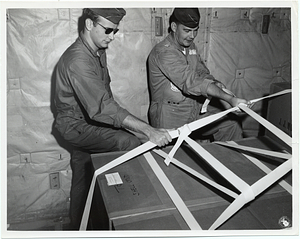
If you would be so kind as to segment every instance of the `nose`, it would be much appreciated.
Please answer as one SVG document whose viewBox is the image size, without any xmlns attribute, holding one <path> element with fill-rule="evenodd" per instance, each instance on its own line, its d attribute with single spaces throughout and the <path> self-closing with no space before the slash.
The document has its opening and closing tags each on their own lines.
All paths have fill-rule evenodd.
<svg viewBox="0 0 300 239">
<path fill-rule="evenodd" d="M 114 40 L 114 32 L 112 32 L 108 35 L 109 39 Z"/>
<path fill-rule="evenodd" d="M 197 31 L 190 31 L 190 36 L 193 40 L 197 35 Z"/>
</svg>

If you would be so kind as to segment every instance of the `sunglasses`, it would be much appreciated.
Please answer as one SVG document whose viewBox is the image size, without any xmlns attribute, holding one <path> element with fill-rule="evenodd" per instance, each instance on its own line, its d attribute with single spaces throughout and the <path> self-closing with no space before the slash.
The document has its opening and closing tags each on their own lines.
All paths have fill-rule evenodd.
<svg viewBox="0 0 300 239">
<path fill-rule="evenodd" d="M 107 34 L 107 35 L 111 33 L 112 31 L 115 35 L 119 30 L 118 28 L 113 29 L 115 28 L 109 28 L 105 27 L 99 23 L 97 21 L 96 23 L 105 29 L 105 34 Z"/>
</svg>

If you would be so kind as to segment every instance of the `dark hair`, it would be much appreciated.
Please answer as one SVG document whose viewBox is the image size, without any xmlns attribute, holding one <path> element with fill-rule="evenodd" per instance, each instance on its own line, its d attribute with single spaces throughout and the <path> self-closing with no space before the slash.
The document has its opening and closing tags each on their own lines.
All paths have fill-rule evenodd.
<svg viewBox="0 0 300 239">
<path fill-rule="evenodd" d="M 99 15 L 94 12 L 90 9 L 88 8 L 84 8 L 83 11 L 83 19 L 84 21 L 89 18 L 90 19 L 94 22 L 94 26 L 96 21 L 97 22 Z"/>
<path fill-rule="evenodd" d="M 169 25 L 168 32 L 169 34 L 172 30 L 171 27 L 171 23 L 174 22 L 178 25 L 180 23 L 177 19 L 174 14 L 171 14 L 170 18 L 169 19 Z"/>
<path fill-rule="evenodd" d="M 91 19 L 93 21 L 94 27 L 96 23 L 95 23 L 98 19 L 98 15 L 92 11 L 92 10 L 88 8 L 84 8 L 81 16 L 79 17 L 78 22 L 78 34 L 80 34 L 80 32 L 84 30 L 85 26 L 85 20 L 87 19 Z"/>
</svg>

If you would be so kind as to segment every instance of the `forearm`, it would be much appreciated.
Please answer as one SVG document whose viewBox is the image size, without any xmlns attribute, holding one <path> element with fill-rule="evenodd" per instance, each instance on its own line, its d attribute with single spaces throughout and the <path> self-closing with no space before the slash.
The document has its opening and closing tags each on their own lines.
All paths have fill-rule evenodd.
<svg viewBox="0 0 300 239">
<path fill-rule="evenodd" d="M 131 130 L 135 132 L 141 133 L 145 135 L 149 138 L 150 138 L 150 132 L 152 127 L 150 125 L 143 121 L 139 119 L 132 115 L 128 115 L 123 121 L 121 126 L 127 129 Z"/>
<path fill-rule="evenodd" d="M 147 136 L 148 140 L 149 140 L 153 143 L 161 147 L 167 144 L 173 140 L 166 129 L 158 129 L 154 128 L 145 122 L 137 118 L 132 115 L 129 115 L 123 120 L 122 125 L 123 127 L 136 132 L 141 133 Z"/>
<path fill-rule="evenodd" d="M 242 103 L 247 105 L 250 103 L 245 99 L 240 98 L 236 97 L 233 93 L 230 94 L 225 92 L 222 87 L 222 83 L 221 85 L 217 83 L 217 85 L 213 83 L 209 85 L 209 86 L 207 89 L 207 94 L 210 96 L 215 97 L 221 100 L 222 103 L 222 100 L 228 103 L 230 105 L 225 105 L 224 104 L 225 108 L 235 107 Z"/>
<path fill-rule="evenodd" d="M 213 83 L 212 83 L 208 86 L 207 91 L 207 95 L 217 98 L 218 98 L 227 102 L 231 104 L 234 97 L 235 96 L 230 95 L 223 91 L 221 87 L 217 86 L 217 84 Z"/>
</svg>

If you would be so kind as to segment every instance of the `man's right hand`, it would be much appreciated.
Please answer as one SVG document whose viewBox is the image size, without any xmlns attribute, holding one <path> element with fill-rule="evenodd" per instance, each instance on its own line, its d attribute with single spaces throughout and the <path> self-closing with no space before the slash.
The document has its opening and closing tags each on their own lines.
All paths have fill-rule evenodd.
<svg viewBox="0 0 300 239">
<path fill-rule="evenodd" d="M 146 135 L 147 135 L 148 139 L 153 143 L 159 146 L 160 147 L 162 147 L 168 144 L 172 141 L 172 139 L 170 135 L 166 129 L 160 129 L 151 127 L 148 131 Z"/>
<path fill-rule="evenodd" d="M 148 139 L 148 140 L 157 145 L 160 147 L 167 145 L 168 143 L 172 141 L 172 139 L 170 135 L 166 129 L 161 129 L 155 128 L 143 121 L 134 116 L 129 114 L 122 122 L 122 126 L 130 130 L 132 130 L 136 132 L 144 134 Z"/>
</svg>

